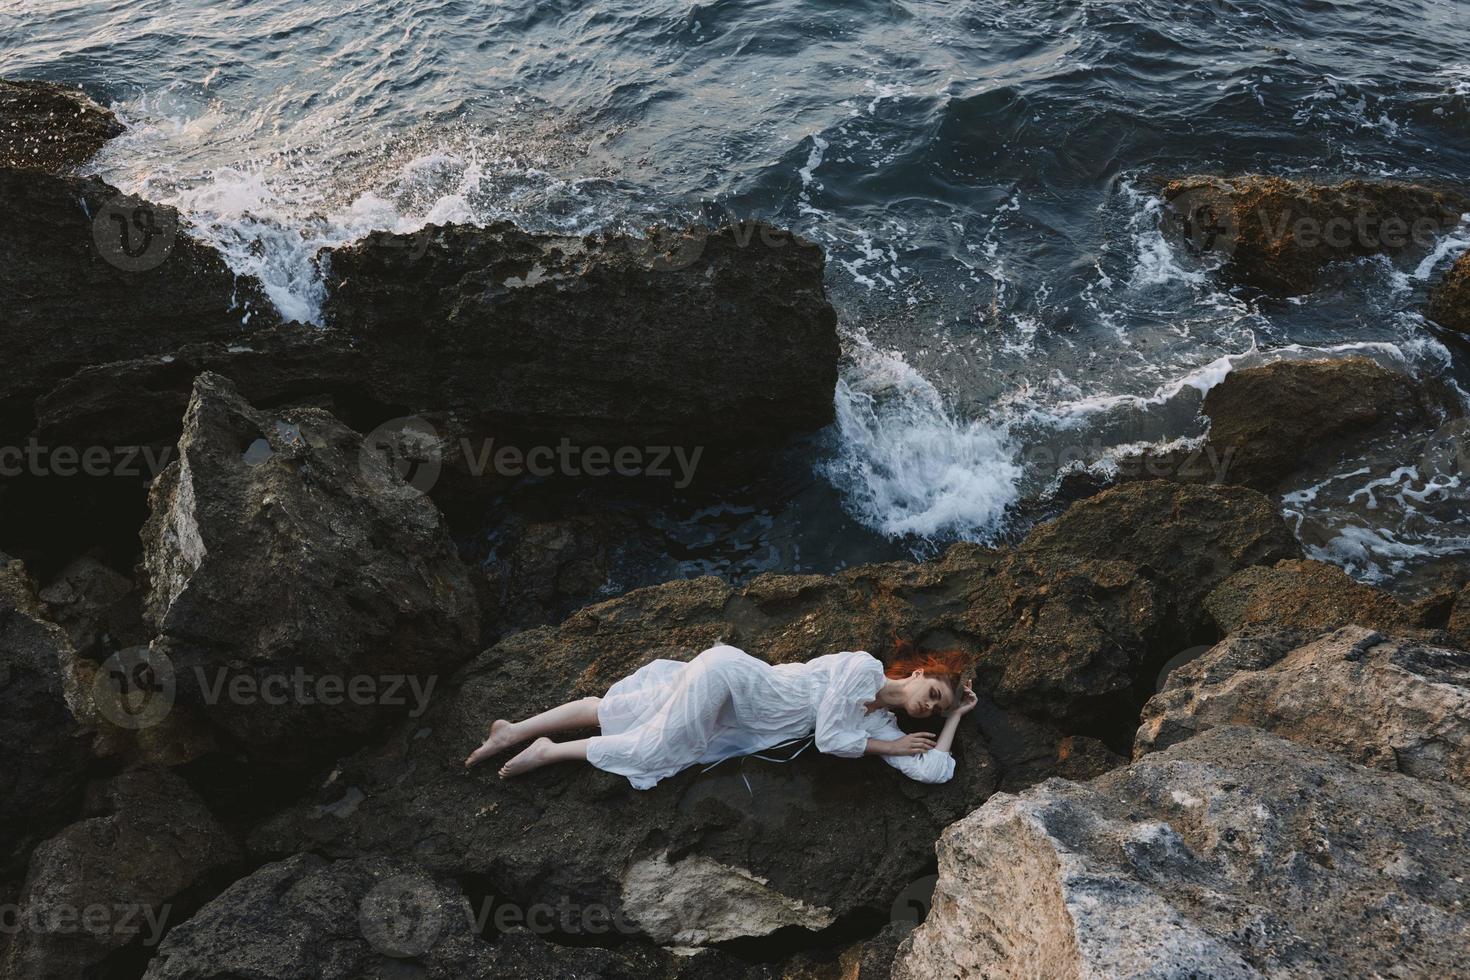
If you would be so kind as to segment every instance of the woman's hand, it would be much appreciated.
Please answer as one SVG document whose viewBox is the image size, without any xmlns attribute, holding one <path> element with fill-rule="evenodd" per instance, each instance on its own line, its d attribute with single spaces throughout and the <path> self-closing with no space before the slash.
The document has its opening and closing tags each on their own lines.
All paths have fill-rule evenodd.
<svg viewBox="0 0 1470 980">
<path fill-rule="evenodd" d="M 945 717 L 957 717 L 962 716 L 975 708 L 978 702 L 978 697 L 973 691 L 970 681 L 963 685 L 959 702 Z"/>
<path fill-rule="evenodd" d="M 922 755 L 935 747 L 937 737 L 931 732 L 917 732 L 904 735 L 901 739 L 891 741 L 889 754 L 897 756 L 911 756 Z"/>
</svg>

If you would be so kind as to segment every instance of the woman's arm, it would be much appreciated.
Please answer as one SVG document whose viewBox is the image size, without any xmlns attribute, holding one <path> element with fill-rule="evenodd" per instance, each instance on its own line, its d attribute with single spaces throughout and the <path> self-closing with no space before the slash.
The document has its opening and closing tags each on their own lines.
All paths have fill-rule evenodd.
<svg viewBox="0 0 1470 980">
<path fill-rule="evenodd" d="M 869 738 L 864 754 L 883 756 L 886 762 L 918 781 L 929 783 L 943 783 L 953 777 L 954 763 L 950 750 L 960 719 L 976 706 L 977 698 L 967 684 L 962 693 L 960 704 L 946 716 L 945 722 L 939 735 L 927 732 L 904 734 L 890 718 L 882 733 L 888 738 Z"/>
</svg>

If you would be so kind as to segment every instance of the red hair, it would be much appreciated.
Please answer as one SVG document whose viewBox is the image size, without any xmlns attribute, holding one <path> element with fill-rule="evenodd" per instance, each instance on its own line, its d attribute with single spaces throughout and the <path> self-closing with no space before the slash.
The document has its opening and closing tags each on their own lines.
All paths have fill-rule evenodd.
<svg viewBox="0 0 1470 980">
<path fill-rule="evenodd" d="M 958 692 L 964 672 L 969 663 L 969 658 L 962 650 L 920 650 L 912 642 L 901 640 L 896 642 L 894 655 L 885 667 L 885 675 L 891 679 L 900 680 L 910 675 L 914 670 L 922 670 L 926 676 L 941 680 Z"/>
</svg>

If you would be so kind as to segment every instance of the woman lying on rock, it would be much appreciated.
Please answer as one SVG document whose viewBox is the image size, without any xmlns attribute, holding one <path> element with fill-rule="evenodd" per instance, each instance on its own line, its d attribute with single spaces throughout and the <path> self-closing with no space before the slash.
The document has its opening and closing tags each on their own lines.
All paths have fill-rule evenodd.
<svg viewBox="0 0 1470 980">
<path fill-rule="evenodd" d="M 702 652 L 690 662 L 656 659 L 611 686 L 606 695 L 568 703 L 519 722 L 495 720 L 486 741 L 464 761 L 468 767 L 530 738 L 534 742 L 500 768 L 501 777 L 516 776 L 559 761 L 582 761 L 627 777 L 635 788 L 644 790 L 694 764 L 710 764 L 811 737 L 820 752 L 845 757 L 876 755 L 918 782 L 943 783 L 953 776 L 954 762 L 949 751 L 960 719 L 977 704 L 969 683 L 961 683 L 962 654 L 922 652 L 906 656 L 887 669 L 868 652 L 845 652 L 822 656 L 805 663 L 769 664 L 729 645 L 718 645 Z M 905 734 L 897 724 L 893 708 L 919 719 L 941 712 L 946 719 L 939 736 L 926 732 Z M 599 736 L 561 742 L 545 737 L 551 733 L 595 726 L 602 730 Z"/>
</svg>

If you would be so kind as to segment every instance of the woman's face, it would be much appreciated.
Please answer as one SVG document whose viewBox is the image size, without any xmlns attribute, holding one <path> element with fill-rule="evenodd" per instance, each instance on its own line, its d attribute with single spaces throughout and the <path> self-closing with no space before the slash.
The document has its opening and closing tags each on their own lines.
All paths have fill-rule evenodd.
<svg viewBox="0 0 1470 980">
<path fill-rule="evenodd" d="M 926 676 L 922 670 L 915 670 L 907 681 L 908 688 L 905 704 L 905 712 L 915 718 L 926 718 L 938 712 L 943 714 L 954 706 L 954 693 L 950 686 L 942 681 Z"/>
</svg>

